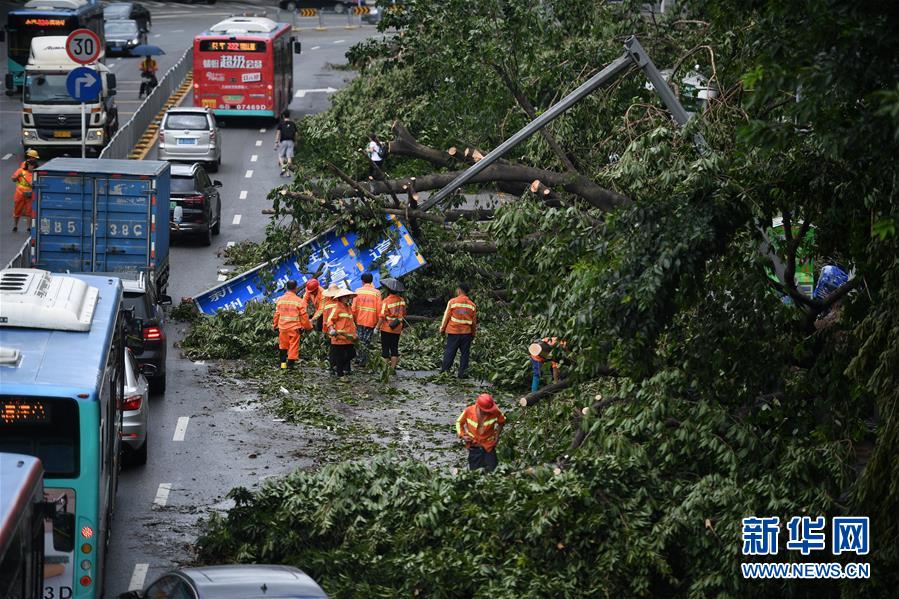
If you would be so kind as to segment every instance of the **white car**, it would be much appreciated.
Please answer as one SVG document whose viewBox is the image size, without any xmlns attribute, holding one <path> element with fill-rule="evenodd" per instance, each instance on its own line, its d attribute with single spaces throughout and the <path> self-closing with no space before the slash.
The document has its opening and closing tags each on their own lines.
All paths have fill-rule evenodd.
<svg viewBox="0 0 899 599">
<path fill-rule="evenodd" d="M 149 411 L 149 385 L 143 373 L 153 374 L 149 370 L 155 371 L 155 367 L 147 364 L 139 367 L 130 349 L 126 349 L 125 362 L 125 377 L 123 406 L 122 447 L 127 462 L 136 465 L 145 465 L 147 460 L 147 446 Z"/>
</svg>

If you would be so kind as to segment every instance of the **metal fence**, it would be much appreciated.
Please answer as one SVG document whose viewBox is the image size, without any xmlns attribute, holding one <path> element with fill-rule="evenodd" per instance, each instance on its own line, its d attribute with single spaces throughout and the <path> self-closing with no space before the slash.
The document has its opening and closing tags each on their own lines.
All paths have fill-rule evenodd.
<svg viewBox="0 0 899 599">
<path fill-rule="evenodd" d="M 178 61 L 159 81 L 157 85 L 141 104 L 126 124 L 120 128 L 100 154 L 100 158 L 127 159 L 135 146 L 170 97 L 182 84 L 185 77 L 192 67 L 193 48 L 189 47 Z"/>
</svg>

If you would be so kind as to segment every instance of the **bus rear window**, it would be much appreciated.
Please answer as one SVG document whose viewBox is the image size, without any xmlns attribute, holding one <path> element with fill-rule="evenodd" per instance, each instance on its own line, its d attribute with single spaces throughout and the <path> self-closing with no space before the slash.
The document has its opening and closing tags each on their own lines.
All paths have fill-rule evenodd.
<svg viewBox="0 0 899 599">
<path fill-rule="evenodd" d="M 77 401 L 67 398 L 54 398 L 0 395 L 0 452 L 17 453 L 39 457 L 48 478 L 76 478 L 79 472 L 79 418 Z"/>
<path fill-rule="evenodd" d="M 242 41 L 232 40 L 200 40 L 199 45 L 199 50 L 203 52 L 211 52 L 232 53 L 265 52 L 267 42 L 263 41 L 246 40 Z"/>
</svg>

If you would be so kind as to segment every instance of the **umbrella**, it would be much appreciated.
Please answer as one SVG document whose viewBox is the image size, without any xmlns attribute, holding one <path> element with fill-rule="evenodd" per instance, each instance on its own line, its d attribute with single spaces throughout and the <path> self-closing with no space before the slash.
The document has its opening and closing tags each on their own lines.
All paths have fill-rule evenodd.
<svg viewBox="0 0 899 599">
<path fill-rule="evenodd" d="M 147 56 L 164 55 L 165 53 L 163 49 L 155 45 L 142 44 L 135 47 L 131 50 L 131 55 L 142 56 Z"/>
<path fill-rule="evenodd" d="M 400 292 L 404 291 L 404 287 L 401 282 L 394 278 L 385 278 L 381 280 L 381 284 L 390 290 L 396 292 Z"/>
</svg>

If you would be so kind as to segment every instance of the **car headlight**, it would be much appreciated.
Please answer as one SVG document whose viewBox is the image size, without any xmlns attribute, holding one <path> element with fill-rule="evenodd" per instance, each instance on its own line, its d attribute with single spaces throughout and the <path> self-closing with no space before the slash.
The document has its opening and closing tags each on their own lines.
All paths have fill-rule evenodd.
<svg viewBox="0 0 899 599">
<path fill-rule="evenodd" d="M 32 140 L 37 139 L 37 135 L 35 130 L 31 129 L 22 129 L 22 136 L 24 140 Z"/>
<path fill-rule="evenodd" d="M 87 137 L 87 141 L 103 141 L 103 129 L 92 129 L 88 131 Z"/>
<path fill-rule="evenodd" d="M 129 43 L 132 45 L 136 45 L 135 46 L 139 44 L 139 38 L 134 38 L 136 39 L 132 39 Z"/>
</svg>

